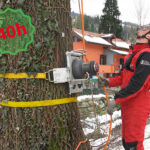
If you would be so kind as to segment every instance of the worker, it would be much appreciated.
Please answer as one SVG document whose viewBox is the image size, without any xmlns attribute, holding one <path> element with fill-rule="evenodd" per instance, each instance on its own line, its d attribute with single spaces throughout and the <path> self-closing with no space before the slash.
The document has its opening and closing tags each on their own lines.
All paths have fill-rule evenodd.
<svg viewBox="0 0 150 150">
<path fill-rule="evenodd" d="M 150 28 L 146 27 L 140 27 L 142 28 L 138 30 L 137 35 L 136 44 L 131 47 L 128 55 L 126 56 L 125 56 L 123 69 L 119 75 L 115 77 L 109 78 L 103 78 L 99 81 L 101 85 L 104 85 L 110 87 L 114 87 L 121 86 L 121 90 L 115 94 L 114 98 L 108 105 L 107 110 L 108 114 L 112 115 L 113 113 L 114 108 L 116 104 L 120 104 L 121 106 L 122 128 L 122 138 L 123 146 L 125 150 L 144 150 L 143 144 L 144 138 L 144 132 L 147 120 L 149 118 L 150 114 Z"/>
</svg>

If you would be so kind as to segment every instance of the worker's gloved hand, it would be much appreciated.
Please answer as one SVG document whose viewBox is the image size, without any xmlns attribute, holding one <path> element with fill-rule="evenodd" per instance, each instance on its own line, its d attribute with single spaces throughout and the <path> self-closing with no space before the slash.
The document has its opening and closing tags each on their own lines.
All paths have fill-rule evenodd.
<svg viewBox="0 0 150 150">
<path fill-rule="evenodd" d="M 116 104 L 115 100 L 111 100 L 113 101 L 110 101 L 107 107 L 107 113 L 110 115 L 112 115 L 114 110 L 114 106 L 115 107 L 117 103 Z"/>
<path fill-rule="evenodd" d="M 98 82 L 100 87 L 108 86 L 109 82 L 109 79 L 102 77 L 101 76 Z"/>
</svg>

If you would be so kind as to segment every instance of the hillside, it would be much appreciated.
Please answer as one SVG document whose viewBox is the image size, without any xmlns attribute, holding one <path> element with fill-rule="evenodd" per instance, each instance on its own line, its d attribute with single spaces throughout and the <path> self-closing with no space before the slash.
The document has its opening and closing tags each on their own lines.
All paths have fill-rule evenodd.
<svg viewBox="0 0 150 150">
<path fill-rule="evenodd" d="M 138 25 L 134 23 L 128 22 L 122 22 L 122 29 L 123 27 L 122 38 L 123 40 L 129 42 L 127 41 L 131 41 L 133 43 L 135 42 L 136 34 L 136 32 Z M 100 20 L 99 16 L 92 17 L 90 16 L 84 15 L 84 21 L 85 25 L 84 23 L 85 29 L 86 31 L 90 31 L 93 32 L 98 33 L 99 26 L 99 22 Z M 81 23 L 80 14 L 73 12 L 71 13 L 72 19 L 72 26 L 75 28 L 81 29 Z"/>
</svg>

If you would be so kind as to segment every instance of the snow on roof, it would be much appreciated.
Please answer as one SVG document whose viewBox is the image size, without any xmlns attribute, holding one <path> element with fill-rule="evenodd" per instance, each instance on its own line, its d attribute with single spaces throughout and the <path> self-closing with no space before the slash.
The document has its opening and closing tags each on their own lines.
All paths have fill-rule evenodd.
<svg viewBox="0 0 150 150">
<path fill-rule="evenodd" d="M 105 38 L 115 36 L 112 34 L 106 34 L 101 36 L 103 38 Z"/>
<path fill-rule="evenodd" d="M 127 42 L 114 40 L 112 41 L 113 43 L 114 44 L 118 47 L 122 48 L 129 49 L 129 45 L 126 43 Z"/>
<path fill-rule="evenodd" d="M 94 36 L 97 37 L 101 37 L 101 34 L 87 31 L 84 31 L 84 35 Z M 72 30 L 77 32 L 81 34 L 82 34 L 82 30 L 81 29 L 73 28 L 72 29 Z"/>
<path fill-rule="evenodd" d="M 122 55 L 126 55 L 130 53 L 128 52 L 119 50 L 113 49 L 109 49 L 114 52 Z"/>
<path fill-rule="evenodd" d="M 100 44 L 111 46 L 111 44 L 105 40 L 99 37 L 95 37 L 85 36 L 85 40 L 88 42 L 90 42 Z"/>
<path fill-rule="evenodd" d="M 102 38 L 100 37 L 91 36 L 85 35 L 84 37 L 86 42 L 89 42 L 99 44 L 110 46 L 111 46 L 111 44 Z M 81 34 L 76 31 L 74 31 L 76 34 L 82 38 L 83 37 L 82 34 Z"/>
</svg>

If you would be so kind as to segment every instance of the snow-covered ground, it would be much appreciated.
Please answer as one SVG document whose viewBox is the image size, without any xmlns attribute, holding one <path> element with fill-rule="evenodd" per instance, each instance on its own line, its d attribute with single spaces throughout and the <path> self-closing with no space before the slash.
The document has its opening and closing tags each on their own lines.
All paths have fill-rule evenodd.
<svg viewBox="0 0 150 150">
<path fill-rule="evenodd" d="M 83 128 L 83 130 L 85 134 L 86 135 L 94 133 L 95 130 L 99 127 L 100 130 L 99 131 L 100 135 L 103 135 L 109 132 L 109 128 L 110 124 L 109 125 L 110 117 L 108 114 L 107 114 L 100 116 L 101 115 L 96 115 L 96 119 L 95 117 L 88 117 L 85 119 L 80 121 L 85 124 L 86 124 L 86 127 Z M 115 132 L 117 131 L 115 130 L 119 130 L 120 134 L 120 135 L 118 134 L 113 133 L 113 135 L 111 135 L 110 142 L 110 150 L 124 150 L 124 149 L 121 144 L 121 124 L 122 124 L 121 117 L 121 111 L 114 111 L 112 118 L 113 116 L 112 131 Z M 98 136 L 102 138 L 97 138 L 96 140 L 91 138 L 90 139 L 91 146 L 93 147 L 92 150 L 97 150 L 98 148 L 98 147 L 102 146 L 101 150 L 102 148 L 103 150 L 103 145 L 104 145 L 107 139 L 107 136 L 103 138 L 100 136 Z M 150 124 L 147 124 L 145 131 L 145 135 L 144 146 L 145 150 L 150 150 Z M 84 96 L 79 96 L 78 99 L 79 102 L 83 102 L 92 98 L 92 96 L 87 96 L 88 95 Z M 94 101 L 101 98 L 106 96 L 102 94 L 98 94 L 100 95 L 93 95 Z M 97 101 L 94 103 L 97 105 L 98 105 Z M 120 144 L 117 144 L 117 142 L 120 143 Z M 120 128 L 117 128 L 118 127 Z M 114 130 L 116 131 L 113 131 Z"/>
<path fill-rule="evenodd" d="M 145 150 L 150 150 L 150 124 L 148 124 L 145 129 L 145 135 L 144 146 Z M 116 119 L 112 124 L 112 128 L 113 130 L 116 126 L 121 125 L 122 122 L 121 119 L 119 119 L 121 113 L 119 112 L 121 111 L 115 111 L 113 115 L 113 120 Z M 101 138 L 99 139 L 90 143 L 92 144 L 90 145 L 95 146 L 103 144 L 101 143 L 106 143 L 104 142 L 108 139 L 106 138 Z M 104 130 L 101 131 L 104 131 L 108 133 L 109 129 L 109 123 L 100 127 Z M 102 118 L 106 121 L 108 120 L 108 116 L 106 115 L 102 115 L 104 116 L 99 117 L 101 116 L 98 116 L 99 119 Z M 125 149 L 121 146 L 117 146 L 117 147 L 112 150 L 123 150 Z M 87 128 L 86 129 L 85 131 L 84 129 L 84 132 L 87 136 L 88 131 L 89 132 Z M 118 138 L 114 141 L 116 142 L 117 140 L 121 140 L 121 136 L 120 137 L 116 137 Z M 93 148 L 93 150 L 95 150 L 98 148 Z M 118 116 L 118 119 L 115 117 Z M 111 136 L 111 138 L 115 138 L 113 137 Z"/>
</svg>

